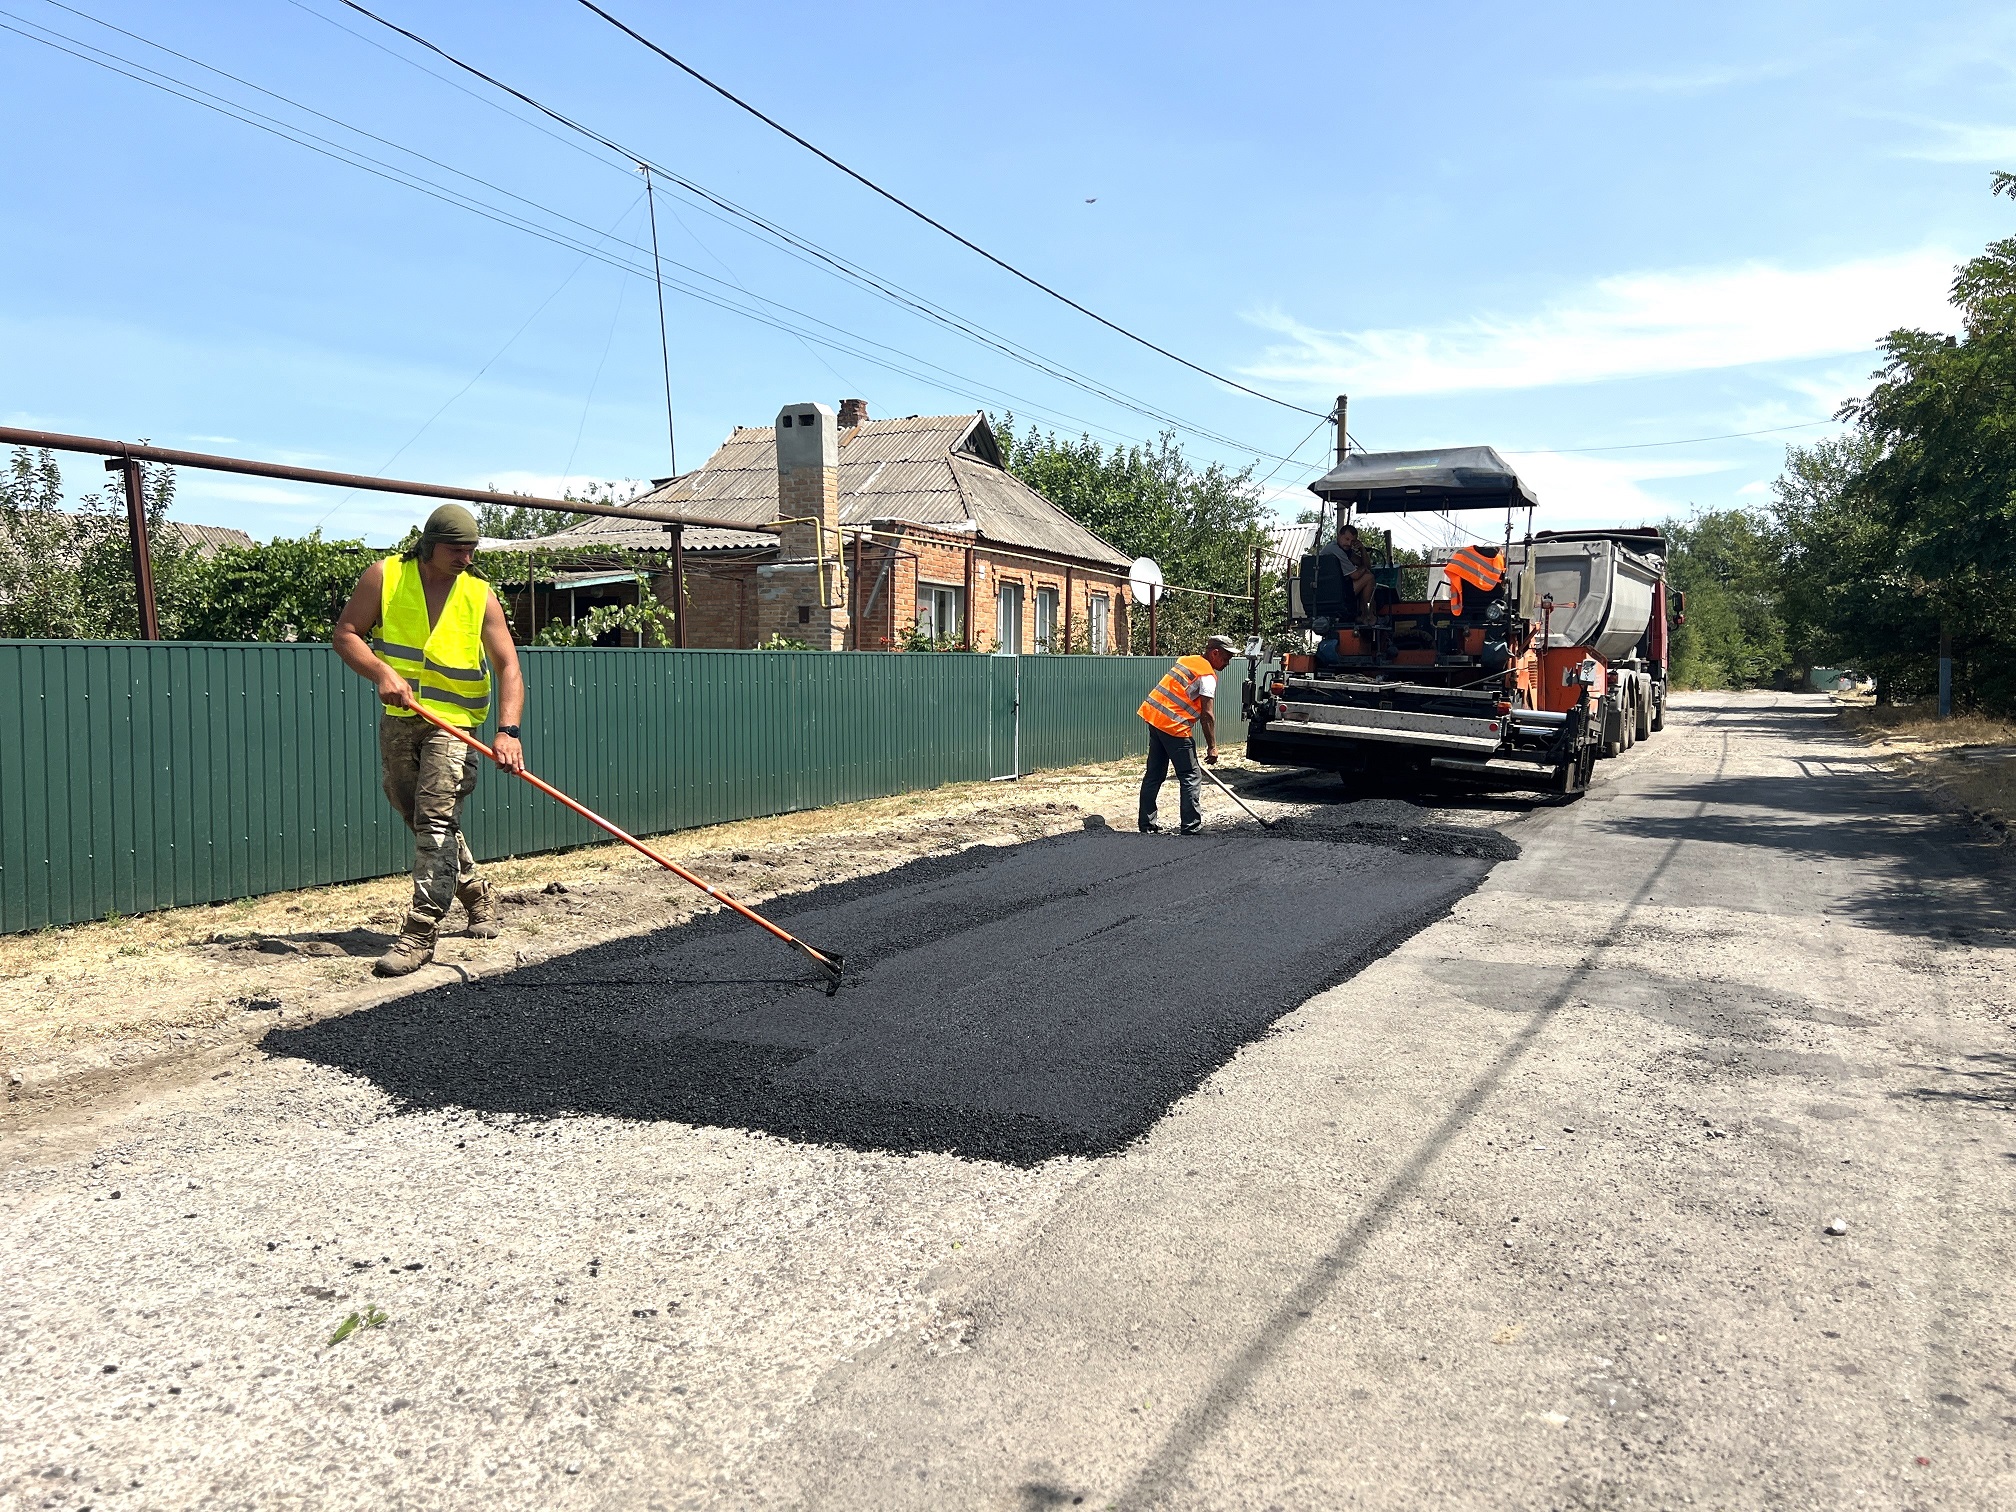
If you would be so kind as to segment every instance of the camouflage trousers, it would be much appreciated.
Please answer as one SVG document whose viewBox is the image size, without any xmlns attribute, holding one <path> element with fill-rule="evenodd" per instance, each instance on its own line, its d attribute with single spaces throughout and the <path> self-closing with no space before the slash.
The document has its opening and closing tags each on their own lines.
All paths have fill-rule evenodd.
<svg viewBox="0 0 2016 1512">
<path fill-rule="evenodd" d="M 384 792 L 414 834 L 413 892 L 408 927 L 436 929 L 461 890 L 479 881 L 474 860 L 460 828 L 461 806 L 476 785 L 480 764 L 477 754 L 466 745 L 417 717 L 399 717 L 382 715 L 379 734 Z"/>
</svg>

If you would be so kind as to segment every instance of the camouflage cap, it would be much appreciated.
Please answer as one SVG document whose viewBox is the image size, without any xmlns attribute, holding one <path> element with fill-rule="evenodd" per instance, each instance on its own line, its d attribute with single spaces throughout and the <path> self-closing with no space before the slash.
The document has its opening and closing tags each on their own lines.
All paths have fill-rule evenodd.
<svg viewBox="0 0 2016 1512">
<path fill-rule="evenodd" d="M 480 540 L 476 516 L 461 504 L 447 503 L 440 506 L 431 513 L 422 529 L 421 538 L 423 549 L 437 543 L 475 547 Z"/>
</svg>

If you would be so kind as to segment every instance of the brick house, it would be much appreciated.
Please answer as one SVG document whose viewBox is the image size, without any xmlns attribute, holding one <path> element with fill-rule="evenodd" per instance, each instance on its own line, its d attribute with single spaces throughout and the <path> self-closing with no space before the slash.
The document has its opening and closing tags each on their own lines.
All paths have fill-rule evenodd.
<svg viewBox="0 0 2016 1512">
<path fill-rule="evenodd" d="M 786 405 L 770 428 L 738 428 L 702 467 L 661 483 L 635 502 L 720 523 L 670 530 L 659 524 L 600 516 L 541 540 L 540 546 L 631 554 L 661 601 L 672 607 L 675 553 L 685 582 L 683 644 L 697 648 L 751 648 L 779 638 L 825 649 L 895 650 L 927 645 L 982 650 L 1113 652 L 1128 648 L 1127 558 L 1009 473 L 984 414 L 869 420 L 862 400 L 844 400 L 837 413 L 819 404 Z M 578 608 L 584 589 L 607 595 L 598 601 L 635 601 L 636 577 L 628 571 L 597 571 L 591 566 L 542 580 L 541 598 L 567 593 Z M 523 627 L 531 603 L 523 592 L 506 596 Z M 528 549 L 533 543 L 497 543 L 498 548 Z"/>
</svg>

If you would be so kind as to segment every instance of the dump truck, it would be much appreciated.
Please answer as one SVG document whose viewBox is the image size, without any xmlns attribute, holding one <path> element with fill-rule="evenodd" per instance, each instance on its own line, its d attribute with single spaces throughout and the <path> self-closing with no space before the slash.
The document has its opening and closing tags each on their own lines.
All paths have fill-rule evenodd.
<svg viewBox="0 0 2016 1512">
<path fill-rule="evenodd" d="M 1351 455 L 1311 488 L 1343 524 L 1382 514 L 1419 514 L 1478 534 L 1472 542 L 1432 551 L 1423 565 L 1396 562 L 1388 530 L 1380 561 L 1356 562 L 1323 547 L 1331 522 L 1318 521 L 1317 549 L 1288 564 L 1288 624 L 1274 654 L 1254 645 L 1242 698 L 1249 759 L 1261 764 L 1335 770 L 1349 778 L 1419 786 L 1440 783 L 1576 795 L 1586 789 L 1594 764 L 1663 728 L 1670 624 L 1665 541 L 1654 528 L 1532 532 L 1533 493 L 1493 448 L 1479 447 Z"/>
</svg>

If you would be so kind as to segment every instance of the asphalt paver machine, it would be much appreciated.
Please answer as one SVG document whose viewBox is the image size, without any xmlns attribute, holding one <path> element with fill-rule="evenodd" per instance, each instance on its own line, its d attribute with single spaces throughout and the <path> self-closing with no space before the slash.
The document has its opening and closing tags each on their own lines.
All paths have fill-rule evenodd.
<svg viewBox="0 0 2016 1512">
<path fill-rule="evenodd" d="M 1652 528 L 1533 533 L 1535 495 L 1494 449 L 1477 447 L 1351 455 L 1311 488 L 1328 507 L 1313 551 L 1288 564 L 1288 623 L 1273 653 L 1254 661 L 1242 697 L 1249 759 L 1258 763 L 1334 770 L 1352 778 L 1420 786 L 1445 783 L 1576 795 L 1586 787 L 1596 759 L 1616 753 L 1664 725 L 1668 631 L 1665 540 Z M 1326 546 L 1334 527 L 1398 513 L 1430 518 L 1471 541 L 1431 551 L 1423 564 L 1396 562 L 1388 529 L 1382 546 L 1358 562 Z"/>
</svg>

